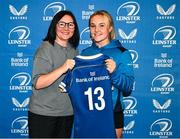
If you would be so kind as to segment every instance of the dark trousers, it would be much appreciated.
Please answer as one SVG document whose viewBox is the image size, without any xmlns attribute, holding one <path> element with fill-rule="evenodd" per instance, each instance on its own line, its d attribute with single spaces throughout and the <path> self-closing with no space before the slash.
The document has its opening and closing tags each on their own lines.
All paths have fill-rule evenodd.
<svg viewBox="0 0 180 139">
<path fill-rule="evenodd" d="M 31 112 L 28 112 L 28 122 L 29 134 L 29 138 L 69 138 L 71 137 L 71 133 L 73 124 L 73 116 L 64 116 L 56 117 L 48 116 L 38 115 Z"/>
</svg>

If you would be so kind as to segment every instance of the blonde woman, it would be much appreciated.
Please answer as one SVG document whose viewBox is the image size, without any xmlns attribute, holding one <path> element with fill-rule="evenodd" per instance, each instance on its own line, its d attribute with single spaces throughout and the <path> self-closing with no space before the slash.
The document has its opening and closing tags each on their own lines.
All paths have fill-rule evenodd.
<svg viewBox="0 0 180 139">
<path fill-rule="evenodd" d="M 91 38 L 93 42 L 91 47 L 87 48 L 82 51 L 81 55 L 87 55 L 85 56 L 101 53 L 110 57 L 112 59 L 107 59 L 105 62 L 111 78 L 113 87 L 112 90 L 112 95 L 114 110 L 114 120 L 117 138 L 122 138 L 122 132 L 124 124 L 123 106 L 122 103 L 122 96 L 129 96 L 131 93 L 133 88 L 134 76 L 132 64 L 132 59 L 130 54 L 128 50 L 124 48 L 118 40 L 115 40 L 115 32 L 113 20 L 111 16 L 107 11 L 103 10 L 99 11 L 97 11 L 93 14 L 91 16 L 89 20 L 89 25 Z"/>
</svg>

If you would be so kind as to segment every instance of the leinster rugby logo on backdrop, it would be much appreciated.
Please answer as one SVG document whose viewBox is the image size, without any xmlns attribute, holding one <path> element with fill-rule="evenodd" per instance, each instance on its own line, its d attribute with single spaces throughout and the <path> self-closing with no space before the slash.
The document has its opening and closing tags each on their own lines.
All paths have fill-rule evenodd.
<svg viewBox="0 0 180 139">
<path fill-rule="evenodd" d="M 137 104 L 137 101 L 135 97 L 134 97 L 128 96 L 130 97 L 125 97 L 123 98 L 123 102 L 125 106 L 124 112 L 125 116 L 132 116 L 136 114 L 137 114 L 137 110 L 135 108 Z"/>
<path fill-rule="evenodd" d="M 28 27 L 24 26 L 18 26 L 16 27 L 15 27 L 10 31 L 8 36 L 9 36 L 8 44 L 11 45 L 18 45 L 20 47 L 26 47 L 26 46 L 31 44 L 31 40 L 28 40 L 29 34 L 30 36 L 30 31 Z"/>
<path fill-rule="evenodd" d="M 80 42 L 79 51 L 80 51 L 86 47 L 90 46 L 92 44 L 92 40 L 90 38 L 90 32 L 89 27 L 85 27 L 87 28 L 84 28 L 80 34 Z"/>
<path fill-rule="evenodd" d="M 172 14 L 175 10 L 176 6 L 176 4 L 171 5 L 166 12 L 163 8 L 163 7 L 160 6 L 162 5 L 156 4 L 156 6 L 157 12 L 161 15 L 156 17 L 158 19 L 169 19 L 167 20 L 172 19 L 174 19 L 174 15 L 173 17 Z"/>
<path fill-rule="evenodd" d="M 28 118 L 25 116 L 21 116 L 23 117 L 19 117 L 14 120 L 11 125 L 11 133 L 13 134 L 17 134 L 23 136 L 28 136 Z"/>
<path fill-rule="evenodd" d="M 127 2 L 118 7 L 117 12 L 116 20 L 119 21 L 125 21 L 127 23 L 135 23 L 135 22 L 140 20 L 140 16 L 137 16 L 138 12 L 139 14 L 140 7 L 138 3 L 136 2 L 130 1 L 132 2 Z"/>
<path fill-rule="evenodd" d="M 18 12 L 17 10 L 14 6 L 10 5 L 9 4 L 9 8 L 10 12 L 15 16 L 10 16 L 10 19 L 13 20 L 27 20 L 27 16 L 24 16 L 27 11 L 28 7 L 28 5 L 24 5 Z"/>
<path fill-rule="evenodd" d="M 174 92 L 174 87 L 171 87 L 174 82 L 174 78 L 171 74 L 165 73 L 163 74 L 161 74 L 157 76 L 152 80 L 152 84 L 151 91 L 154 92 L 160 92 L 162 94 L 169 94 L 170 92 Z"/>
<path fill-rule="evenodd" d="M 134 50 L 129 50 L 130 53 L 132 58 L 133 63 L 132 64 L 133 68 L 139 68 L 139 64 L 136 63 L 138 59 L 138 53 Z"/>
<path fill-rule="evenodd" d="M 80 34 L 80 44 L 84 45 L 89 44 L 87 45 L 91 45 L 92 41 L 89 40 L 92 40 L 88 37 L 90 37 L 90 31 L 88 26 L 87 28 L 83 29 L 81 33 Z"/>
<path fill-rule="evenodd" d="M 31 77 L 28 73 L 24 72 L 22 72 L 15 74 L 10 80 L 10 90 L 22 92 L 26 92 L 25 93 L 31 90 L 32 90 L 32 89 L 31 85 L 29 85 L 31 81 Z"/>
<path fill-rule="evenodd" d="M 170 130 L 172 127 L 172 121 L 170 119 L 164 118 L 160 118 L 162 119 L 159 119 L 152 123 L 150 128 L 151 132 L 150 130 L 150 136 L 155 136 L 153 137 L 158 136 L 164 138 L 169 138 L 167 137 L 172 136 L 172 132 Z"/>
<path fill-rule="evenodd" d="M 176 40 L 173 40 L 176 34 L 176 28 L 172 26 L 165 26 L 161 27 L 154 32 L 152 44 L 155 45 L 162 45 L 164 47 L 169 48 L 173 46 L 171 45 L 176 45 Z"/>
<path fill-rule="evenodd" d="M 45 7 L 44 12 L 43 20 L 45 21 L 49 21 L 52 20 L 54 15 L 58 13 L 60 11 L 66 10 L 66 7 L 64 3 L 60 2 L 54 2 L 49 4 Z"/>
<path fill-rule="evenodd" d="M 135 41 L 134 39 L 137 34 L 137 28 L 136 28 L 132 30 L 129 34 L 128 36 L 122 29 L 118 29 L 119 36 L 124 40 L 121 40 L 121 43 L 136 43 L 136 39 Z"/>
</svg>

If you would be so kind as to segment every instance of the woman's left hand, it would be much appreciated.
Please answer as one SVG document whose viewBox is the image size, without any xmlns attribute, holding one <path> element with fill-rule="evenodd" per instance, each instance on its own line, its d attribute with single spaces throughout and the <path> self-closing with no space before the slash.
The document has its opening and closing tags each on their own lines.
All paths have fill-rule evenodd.
<svg viewBox="0 0 180 139">
<path fill-rule="evenodd" d="M 115 71 L 116 65 L 115 61 L 112 59 L 109 59 L 105 60 L 105 63 L 107 67 L 107 70 L 110 72 L 108 73 L 113 73 Z"/>
</svg>

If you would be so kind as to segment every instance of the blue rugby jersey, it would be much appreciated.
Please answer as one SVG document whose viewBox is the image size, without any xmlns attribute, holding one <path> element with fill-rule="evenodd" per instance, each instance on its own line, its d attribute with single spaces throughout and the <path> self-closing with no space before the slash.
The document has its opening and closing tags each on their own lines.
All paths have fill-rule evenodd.
<svg viewBox="0 0 180 139">
<path fill-rule="evenodd" d="M 62 91 L 68 93 L 70 97 L 73 106 L 74 112 L 74 129 L 73 133 L 74 133 L 73 137 L 78 138 L 116 138 L 113 115 L 112 89 L 110 78 L 104 61 L 110 57 L 100 54 L 90 56 L 78 56 L 74 58 L 75 62 L 76 62 L 75 66 L 73 70 L 69 71 L 63 81 L 59 85 Z"/>
</svg>

